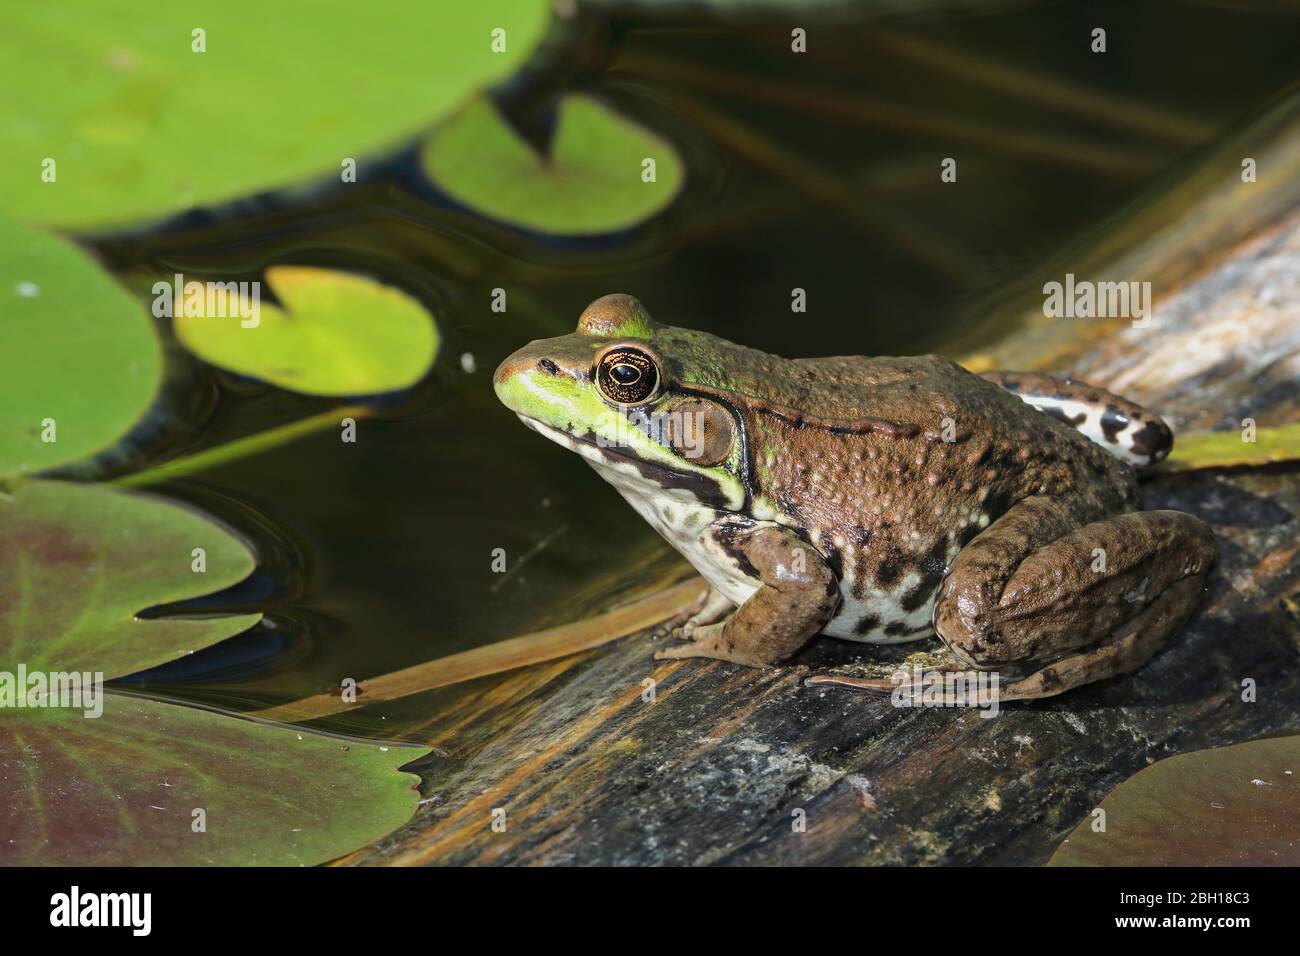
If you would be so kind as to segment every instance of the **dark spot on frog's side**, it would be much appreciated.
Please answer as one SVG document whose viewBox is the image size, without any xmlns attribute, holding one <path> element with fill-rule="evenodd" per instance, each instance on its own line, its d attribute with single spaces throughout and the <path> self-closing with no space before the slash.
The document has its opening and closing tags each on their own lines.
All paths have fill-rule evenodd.
<svg viewBox="0 0 1300 956">
<path fill-rule="evenodd" d="M 868 614 L 859 619 L 854 626 L 854 633 L 861 635 L 871 633 L 879 629 L 881 625 L 881 620 L 878 615 Z"/>
<path fill-rule="evenodd" d="M 1108 406 L 1103 413 L 1100 422 L 1102 430 L 1107 441 L 1111 443 L 1117 443 L 1119 434 L 1129 426 L 1130 422 L 1129 417 L 1113 406 Z"/>
<path fill-rule="evenodd" d="M 843 557 L 839 549 L 832 544 L 828 544 L 823 549 L 823 557 L 825 562 L 830 569 L 837 580 L 843 579 Z"/>
<path fill-rule="evenodd" d="M 738 538 L 745 529 L 738 525 L 722 524 L 714 531 L 714 537 L 727 555 L 734 561 L 739 571 L 747 577 L 756 578 L 760 576 L 758 571 L 741 548 Z"/>
<path fill-rule="evenodd" d="M 1046 414 L 1072 427 L 1077 427 L 1082 424 L 1086 417 L 1083 412 L 1073 416 L 1068 415 L 1061 407 L 1049 406 L 1041 409 Z"/>
<path fill-rule="evenodd" d="M 914 626 L 909 628 L 904 622 L 899 621 L 897 622 L 892 622 L 884 628 L 884 635 L 893 637 L 909 636 L 931 631 L 931 625 L 925 624 Z"/>
<path fill-rule="evenodd" d="M 876 571 L 875 580 L 877 587 L 887 587 L 897 582 L 902 574 L 904 566 L 908 563 L 906 557 L 896 547 L 891 545 L 887 554 L 882 559 Z"/>
<path fill-rule="evenodd" d="M 1153 461 L 1162 458 L 1167 455 L 1173 444 L 1173 434 L 1163 421 L 1149 421 L 1131 437 L 1131 448 L 1134 453 L 1141 455 L 1149 456 Z"/>
<path fill-rule="evenodd" d="M 917 609 L 930 600 L 947 570 L 945 558 L 947 540 L 941 537 L 933 546 L 930 551 L 919 563 L 920 581 L 904 595 L 900 602 L 902 609 L 909 612 Z"/>
</svg>

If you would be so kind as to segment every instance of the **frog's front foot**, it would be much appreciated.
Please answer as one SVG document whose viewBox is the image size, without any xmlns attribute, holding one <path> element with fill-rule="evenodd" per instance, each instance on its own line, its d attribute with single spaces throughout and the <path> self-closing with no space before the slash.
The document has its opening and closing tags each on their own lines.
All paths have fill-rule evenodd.
<svg viewBox="0 0 1300 956">
<path fill-rule="evenodd" d="M 656 640 L 669 637 L 680 638 L 686 626 L 713 622 L 722 618 L 733 605 L 728 601 L 712 586 L 701 581 L 700 591 L 686 605 L 670 617 L 653 628 L 652 635 Z"/>
<path fill-rule="evenodd" d="M 1200 602 L 1217 551 L 1210 528 L 1193 516 L 1175 511 L 1132 512 L 1082 524 L 1074 505 L 1060 497 L 1040 496 L 1021 501 L 959 552 L 941 586 L 933 617 L 936 631 L 958 660 L 977 670 L 1000 672 L 1000 699 L 1030 699 L 1056 695 L 1080 685 L 1131 671 L 1145 663 L 1187 620 Z"/>
<path fill-rule="evenodd" d="M 675 640 L 693 640 L 697 629 L 720 622 L 734 609 L 735 605 L 715 588 L 710 587 L 702 602 L 695 607 L 685 620 L 670 628 L 669 633 Z"/>
<path fill-rule="evenodd" d="M 690 641 L 657 652 L 655 659 L 711 658 L 754 666 L 770 666 L 794 654 L 830 619 L 840 602 L 837 580 L 823 560 L 812 552 L 804 541 L 786 529 L 771 526 L 763 526 L 730 538 L 730 546 L 736 549 L 754 569 L 761 583 L 752 596 L 718 623 L 685 623 L 680 633 Z M 717 612 L 718 607 L 701 609 L 701 618 L 706 610 Z"/>
</svg>

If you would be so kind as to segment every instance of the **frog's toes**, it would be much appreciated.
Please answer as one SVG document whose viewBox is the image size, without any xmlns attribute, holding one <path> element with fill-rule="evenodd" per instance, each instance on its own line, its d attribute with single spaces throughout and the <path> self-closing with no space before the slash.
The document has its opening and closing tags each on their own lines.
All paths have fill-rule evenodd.
<svg viewBox="0 0 1300 956">
<path fill-rule="evenodd" d="M 847 674 L 829 672 L 808 677 L 804 682 L 805 686 L 823 686 L 828 685 L 850 687 L 870 694 L 881 695 L 890 695 L 897 685 L 889 679 L 871 678 Z"/>
<path fill-rule="evenodd" d="M 655 652 L 654 659 L 677 659 L 691 657 L 712 657 L 717 655 L 708 652 L 705 648 L 712 648 L 720 638 L 723 626 L 722 624 L 696 626 L 688 624 L 674 630 L 674 636 L 682 639 L 685 643 L 663 649 Z"/>
<path fill-rule="evenodd" d="M 696 640 L 695 633 L 714 623 L 706 619 L 701 615 L 696 615 L 672 630 L 671 635 L 674 639 L 685 641 Z"/>
</svg>

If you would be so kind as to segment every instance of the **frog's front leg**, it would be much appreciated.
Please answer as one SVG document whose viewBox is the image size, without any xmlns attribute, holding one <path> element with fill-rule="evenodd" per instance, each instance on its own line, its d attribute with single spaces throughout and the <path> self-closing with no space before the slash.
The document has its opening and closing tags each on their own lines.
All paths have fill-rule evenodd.
<svg viewBox="0 0 1300 956">
<path fill-rule="evenodd" d="M 688 635 L 692 642 L 657 652 L 655 659 L 707 657 L 754 666 L 770 666 L 794 654 L 828 622 L 839 607 L 840 593 L 837 579 L 822 557 L 805 542 L 787 529 L 766 525 L 744 532 L 727 534 L 727 548 L 760 582 L 758 590 L 721 622 L 694 627 Z"/>
<path fill-rule="evenodd" d="M 1193 516 L 1175 511 L 1132 512 L 1082 524 L 1075 506 L 1065 499 L 1043 496 L 1022 500 L 959 552 L 941 586 L 934 611 L 934 628 L 959 661 L 980 670 L 997 670 L 1013 678 L 1002 685 L 1000 697 L 1010 699 L 1053 696 L 1079 685 L 1131 671 L 1145 662 L 1179 629 L 1200 602 L 1217 551 L 1211 529 Z"/>
</svg>

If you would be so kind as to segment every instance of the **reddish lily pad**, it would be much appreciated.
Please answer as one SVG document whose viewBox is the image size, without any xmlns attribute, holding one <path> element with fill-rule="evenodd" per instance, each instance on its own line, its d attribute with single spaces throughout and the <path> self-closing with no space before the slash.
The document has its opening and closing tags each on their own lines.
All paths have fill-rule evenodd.
<svg viewBox="0 0 1300 956">
<path fill-rule="evenodd" d="M 158 499 L 97 486 L 48 481 L 28 481 L 0 500 L 0 667 L 26 666 L 29 670 L 94 670 L 110 679 L 168 661 L 246 630 L 260 619 L 259 613 L 210 614 L 201 618 L 172 616 L 143 620 L 136 615 L 147 608 L 215 592 L 244 579 L 254 568 L 253 554 L 235 535 L 187 508 Z M 202 549 L 202 572 L 196 569 L 196 549 Z"/>
<path fill-rule="evenodd" d="M 419 750 L 354 743 L 195 709 L 108 693 L 101 717 L 88 719 L 79 710 L 35 708 L 7 711 L 0 727 L 0 865 L 100 866 L 105 865 L 310 865 L 323 862 L 381 837 L 409 819 L 417 806 L 416 777 L 397 770 Z"/>
<path fill-rule="evenodd" d="M 1125 781 L 1103 800 L 1105 831 L 1094 831 L 1094 815 L 1083 821 L 1055 852 L 1048 866 L 1149 866 L 1300 865 L 1300 735 L 1254 741 L 1170 757 L 1144 769 Z"/>
</svg>

